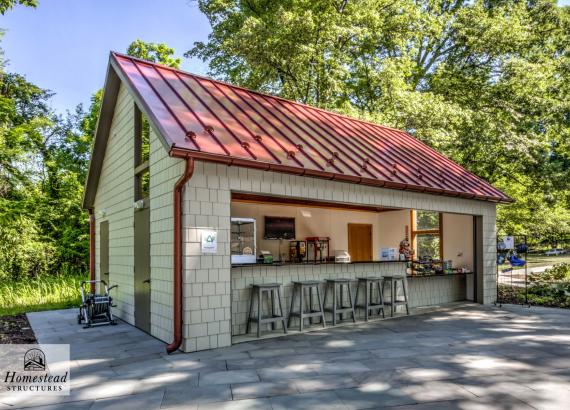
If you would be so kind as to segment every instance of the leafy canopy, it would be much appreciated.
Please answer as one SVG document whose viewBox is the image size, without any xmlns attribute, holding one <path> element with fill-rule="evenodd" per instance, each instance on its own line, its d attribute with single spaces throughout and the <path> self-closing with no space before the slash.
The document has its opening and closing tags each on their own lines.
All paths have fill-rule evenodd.
<svg viewBox="0 0 570 410">
<path fill-rule="evenodd" d="M 406 130 L 475 173 L 491 182 L 517 200 L 517 205 L 499 208 L 499 226 L 503 231 L 541 235 L 570 232 L 570 159 L 569 126 L 570 116 L 569 79 L 570 10 L 557 6 L 554 0 L 515 1 L 511 0 L 476 1 L 449 0 L 334 0 L 199 0 L 199 7 L 211 22 L 212 30 L 207 42 L 197 42 L 185 55 L 209 62 L 210 74 L 233 83 Z"/>
</svg>

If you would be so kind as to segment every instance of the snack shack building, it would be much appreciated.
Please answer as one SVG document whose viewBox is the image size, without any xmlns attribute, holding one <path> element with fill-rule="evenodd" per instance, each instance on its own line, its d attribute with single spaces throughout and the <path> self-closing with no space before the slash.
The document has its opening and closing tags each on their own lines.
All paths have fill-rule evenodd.
<svg viewBox="0 0 570 410">
<path fill-rule="evenodd" d="M 114 296 L 119 318 L 168 343 L 167 349 L 189 352 L 226 346 L 244 340 L 300 331 L 312 327 L 333 326 L 347 320 L 358 321 L 411 313 L 420 307 L 466 300 L 489 304 L 496 298 L 496 204 L 512 202 L 506 195 L 405 132 L 274 97 L 115 53 L 111 53 L 83 204 L 90 214 L 92 277 L 117 285 Z"/>
</svg>

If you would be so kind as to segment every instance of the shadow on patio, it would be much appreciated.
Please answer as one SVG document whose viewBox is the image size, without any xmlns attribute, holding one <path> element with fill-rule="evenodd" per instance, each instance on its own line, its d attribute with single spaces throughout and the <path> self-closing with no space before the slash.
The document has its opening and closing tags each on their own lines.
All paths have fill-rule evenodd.
<svg viewBox="0 0 570 410">
<path fill-rule="evenodd" d="M 40 343 L 70 343 L 72 356 L 72 391 L 70 396 L 21 400 L 15 397 L 0 397 L 0 409 L 50 405 L 42 408 L 137 409 L 179 408 L 286 409 L 296 408 L 335 409 L 363 409 L 395 406 L 399 409 L 531 409 L 563 409 L 570 403 L 570 312 L 566 310 L 509 306 L 499 308 L 469 304 L 458 304 L 449 309 L 394 320 L 373 322 L 245 343 L 226 348 L 188 354 L 164 355 L 164 344 L 127 324 L 85 330 L 75 324 L 75 310 L 34 313 L 28 316 Z"/>
</svg>

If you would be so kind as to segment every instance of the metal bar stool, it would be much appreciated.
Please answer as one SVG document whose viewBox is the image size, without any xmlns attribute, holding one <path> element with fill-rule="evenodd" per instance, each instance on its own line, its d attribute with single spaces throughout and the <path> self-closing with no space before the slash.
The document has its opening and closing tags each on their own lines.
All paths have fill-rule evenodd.
<svg viewBox="0 0 570 410">
<path fill-rule="evenodd" d="M 409 315 L 409 308 L 408 303 L 406 283 L 406 279 L 404 275 L 395 275 L 391 276 L 383 276 L 382 294 L 384 291 L 386 283 L 390 285 L 390 301 L 384 301 L 384 305 L 390 305 L 391 311 L 391 315 L 393 318 L 397 306 L 405 305 L 406 309 L 406 314 Z M 398 283 L 402 283 L 401 284 L 403 291 L 403 300 L 398 299 L 397 293 L 398 287 Z"/>
<path fill-rule="evenodd" d="M 257 337 L 260 338 L 261 326 L 266 323 L 270 323 L 273 330 L 275 329 L 275 323 L 281 321 L 283 326 L 284 333 L 287 333 L 286 317 L 284 316 L 280 294 L 280 289 L 281 285 L 277 283 L 273 283 L 269 284 L 253 284 L 252 288 L 246 333 L 250 333 L 250 326 L 251 322 L 257 323 Z M 271 313 L 269 316 L 262 316 L 262 302 L 264 293 L 267 294 L 267 299 L 270 303 Z M 254 298 L 257 298 L 257 317 L 252 317 L 254 302 Z M 279 310 L 279 315 L 276 314 L 275 305 L 275 292 L 277 295 Z"/>
<path fill-rule="evenodd" d="M 382 317 L 385 318 L 384 305 L 384 301 L 382 285 L 382 278 L 376 277 L 363 277 L 358 279 L 355 301 L 355 308 L 361 308 L 365 310 L 365 321 L 369 320 L 370 312 L 376 310 L 378 315 L 382 312 Z M 359 295 L 362 287 L 364 287 L 364 302 L 359 304 Z M 375 285 L 378 293 L 377 301 L 373 301 L 373 292 Z"/>
<path fill-rule="evenodd" d="M 288 320 L 288 326 L 290 329 L 292 317 L 300 317 L 299 331 L 303 331 L 304 319 L 309 318 L 311 324 L 313 324 L 313 317 L 320 317 L 323 327 L 326 327 L 325 317 L 320 294 L 320 281 L 295 281 L 293 284 L 293 289 L 291 297 L 291 305 Z M 318 310 L 314 309 L 313 296 L 313 289 L 316 289 L 316 292 L 318 304 Z M 297 312 L 293 310 L 296 294 L 299 299 L 299 311 Z M 306 298 L 305 290 L 308 290 L 309 294 L 309 300 L 308 305 Z M 304 302 L 308 307 L 308 311 L 304 306 Z"/>
<path fill-rule="evenodd" d="M 337 315 L 340 315 L 340 319 L 342 320 L 345 313 L 352 313 L 352 318 L 353 322 L 356 322 L 353 299 L 351 290 L 350 279 L 327 279 L 326 282 L 323 306 L 325 312 L 332 312 L 333 326 L 336 325 Z M 345 307 L 343 297 L 343 291 L 345 286 L 347 286 L 350 305 Z M 329 290 L 332 292 L 332 306 L 328 308 L 326 307 L 327 297 Z M 337 289 L 340 290 L 340 307 L 338 306 L 337 299 Z"/>
</svg>

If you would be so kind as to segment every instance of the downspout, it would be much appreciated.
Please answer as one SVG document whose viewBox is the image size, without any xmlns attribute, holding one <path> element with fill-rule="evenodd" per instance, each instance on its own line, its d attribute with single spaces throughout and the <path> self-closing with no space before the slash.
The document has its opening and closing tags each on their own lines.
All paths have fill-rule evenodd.
<svg viewBox="0 0 570 410">
<path fill-rule="evenodd" d="M 174 191 L 174 212 L 173 216 L 174 222 L 173 267 L 174 267 L 173 274 L 173 336 L 174 340 L 166 346 L 167 353 L 170 354 L 177 350 L 182 345 L 182 298 L 183 294 L 182 265 L 182 205 L 183 199 L 182 192 L 185 185 L 192 176 L 194 171 L 194 159 L 186 156 L 186 164 L 184 173 L 175 184 Z"/>
<path fill-rule="evenodd" d="M 89 264 L 90 280 L 93 281 L 96 279 L 95 264 L 95 217 L 93 209 L 89 207 L 88 211 L 89 215 L 89 247 L 90 251 Z M 94 293 L 95 291 L 95 285 L 93 282 L 91 285 L 91 292 Z"/>
</svg>

